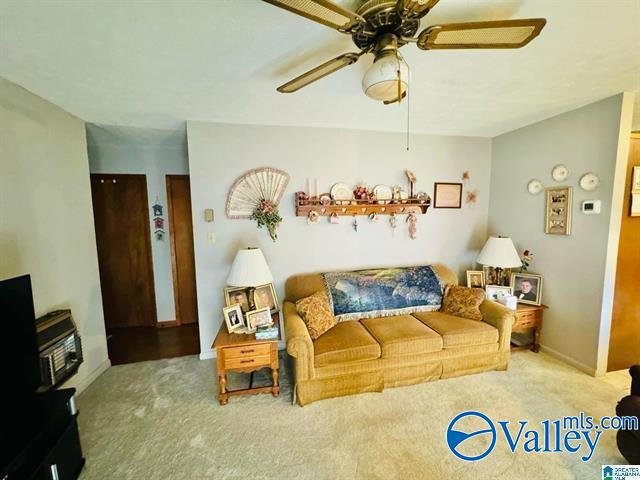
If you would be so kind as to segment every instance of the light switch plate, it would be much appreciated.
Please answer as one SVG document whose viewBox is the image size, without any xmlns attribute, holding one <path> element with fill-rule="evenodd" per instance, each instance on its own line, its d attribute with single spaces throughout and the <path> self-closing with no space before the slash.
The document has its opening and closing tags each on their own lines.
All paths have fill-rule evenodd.
<svg viewBox="0 0 640 480">
<path fill-rule="evenodd" d="M 209 244 L 213 244 L 216 242 L 216 238 L 214 232 L 208 232 L 207 237 L 208 242 Z"/>
<path fill-rule="evenodd" d="M 213 222 L 214 220 L 214 210 L 212 209 L 205 209 L 204 212 L 205 222 Z"/>
</svg>

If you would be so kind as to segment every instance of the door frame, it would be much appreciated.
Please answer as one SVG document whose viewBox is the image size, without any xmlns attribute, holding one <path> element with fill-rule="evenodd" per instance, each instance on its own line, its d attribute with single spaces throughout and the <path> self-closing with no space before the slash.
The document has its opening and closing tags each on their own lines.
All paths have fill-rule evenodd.
<svg viewBox="0 0 640 480">
<path fill-rule="evenodd" d="M 153 322 L 150 326 L 154 327 L 158 325 L 157 302 L 155 287 L 155 274 L 153 268 L 153 259 L 151 237 L 150 210 L 149 201 L 147 179 L 146 174 L 124 174 L 94 173 L 90 173 L 90 179 L 95 178 L 101 180 L 117 180 L 120 178 L 126 178 L 137 177 L 143 179 L 143 188 L 145 201 L 144 218 L 146 222 L 145 237 L 145 243 L 149 268 L 148 271 L 151 281 L 150 289 L 152 298 L 150 314 Z M 111 327 L 114 328 L 129 328 L 127 327 Z M 96 235 L 96 243 L 98 240 Z M 105 321 L 105 328 L 106 326 L 106 318 Z M 94 231 L 95 233 L 95 224 Z"/>
<path fill-rule="evenodd" d="M 175 317 L 175 325 L 172 321 L 172 326 L 178 326 L 182 325 L 182 320 L 180 312 L 180 295 L 178 282 L 177 259 L 175 240 L 174 215 L 174 209 L 171 191 L 171 178 L 184 177 L 190 178 L 190 174 L 166 174 L 165 177 L 167 200 L 168 223 L 169 227 L 170 246 L 172 270 L 172 281 L 174 297 Z"/>
</svg>

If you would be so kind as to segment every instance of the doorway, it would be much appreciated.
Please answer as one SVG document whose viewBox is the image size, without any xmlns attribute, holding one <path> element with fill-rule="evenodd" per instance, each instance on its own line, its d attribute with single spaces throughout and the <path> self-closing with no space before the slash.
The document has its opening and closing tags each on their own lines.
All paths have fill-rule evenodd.
<svg viewBox="0 0 640 480">
<path fill-rule="evenodd" d="M 179 180 L 167 180 L 167 220 L 170 237 L 151 238 L 150 203 L 147 186 L 147 176 L 143 174 L 91 174 L 91 185 L 98 258 L 109 358 L 114 365 L 196 354 L 200 352 L 196 295 L 195 290 L 195 272 L 189 182 L 189 175 L 178 175 Z M 154 280 L 152 240 L 156 242 L 171 242 L 171 260 L 166 247 L 164 261 L 173 263 L 173 279 L 176 309 L 176 320 L 158 321 Z M 156 192 L 166 185 L 152 185 Z"/>
<path fill-rule="evenodd" d="M 632 365 L 640 364 L 640 298 L 638 294 L 638 271 L 640 271 L 640 249 L 637 242 L 640 237 L 640 216 L 631 216 L 631 191 L 633 171 L 634 166 L 640 168 L 640 133 L 633 133 L 631 137 L 625 184 L 625 193 L 619 243 L 613 305 L 613 310 L 607 368 L 609 372 L 628 368 Z"/>
<path fill-rule="evenodd" d="M 188 175 L 166 175 L 167 200 L 173 277 L 173 285 L 176 314 L 176 323 L 180 325 L 197 324 L 198 320 L 193 230 L 190 188 L 190 180 Z"/>
</svg>

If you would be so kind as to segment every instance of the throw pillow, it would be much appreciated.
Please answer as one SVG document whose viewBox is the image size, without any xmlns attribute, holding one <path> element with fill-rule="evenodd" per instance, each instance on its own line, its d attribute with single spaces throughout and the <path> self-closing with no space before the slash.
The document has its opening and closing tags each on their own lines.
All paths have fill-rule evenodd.
<svg viewBox="0 0 640 480">
<path fill-rule="evenodd" d="M 485 298 L 485 293 L 482 289 L 465 287 L 454 285 L 448 285 L 445 290 L 442 307 L 443 312 L 451 315 L 474 320 L 482 320 L 482 316 L 479 307 Z"/>
<path fill-rule="evenodd" d="M 319 291 L 308 297 L 301 299 L 296 302 L 296 308 L 300 316 L 306 325 L 312 340 L 316 339 L 333 327 L 338 323 L 333 314 L 327 295 L 325 291 Z"/>
</svg>

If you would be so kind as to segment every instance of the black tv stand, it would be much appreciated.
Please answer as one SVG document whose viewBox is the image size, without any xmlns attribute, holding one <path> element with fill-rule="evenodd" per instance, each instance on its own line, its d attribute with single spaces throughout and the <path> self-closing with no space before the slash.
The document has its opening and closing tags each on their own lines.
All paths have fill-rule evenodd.
<svg viewBox="0 0 640 480">
<path fill-rule="evenodd" d="M 38 393 L 14 403 L 19 411 L 2 411 L 3 424 L 0 440 L 0 480 L 73 480 L 77 479 L 84 465 L 77 424 L 78 413 L 75 404 L 75 389 L 63 389 Z"/>
</svg>

